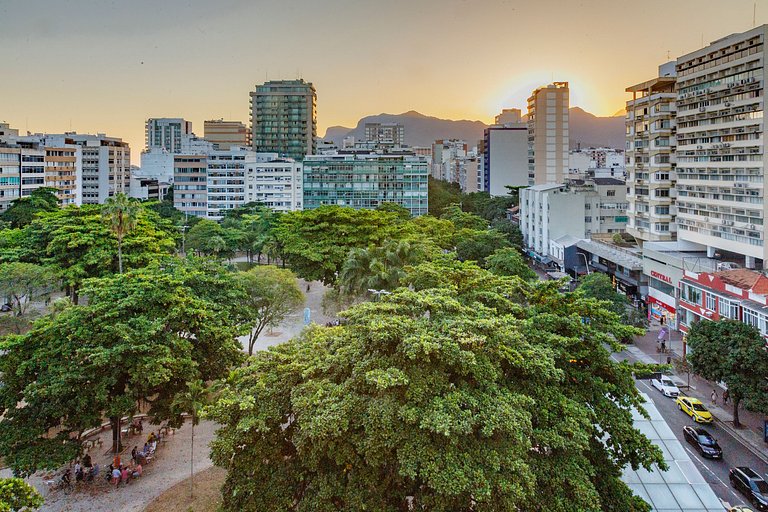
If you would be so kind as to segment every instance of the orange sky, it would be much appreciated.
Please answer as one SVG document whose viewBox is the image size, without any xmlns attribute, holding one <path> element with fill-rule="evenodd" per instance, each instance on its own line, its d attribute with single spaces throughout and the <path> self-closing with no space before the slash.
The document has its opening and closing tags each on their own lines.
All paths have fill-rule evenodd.
<svg viewBox="0 0 768 512">
<path fill-rule="evenodd" d="M 654 77 L 657 65 L 710 41 L 752 27 L 754 0 L 647 0 L 639 3 L 620 0 L 389 0 L 383 3 L 364 0 L 69 0 L 0 0 L 0 119 L 23 131 L 106 133 L 130 141 L 136 165 L 144 140 L 144 120 L 148 117 L 186 117 L 201 136 L 203 119 L 220 118 L 248 121 L 248 93 L 255 83 L 270 79 L 302 77 L 314 83 L 318 92 L 319 135 L 332 125 L 353 126 L 363 115 L 415 111 L 444 118 L 490 120 L 504 107 L 524 108 L 529 91 L 553 80 L 571 83 L 571 104 L 599 115 L 611 115 L 623 106 L 626 86 Z M 761 0 L 757 6 L 756 24 L 768 23 L 768 2 Z"/>
</svg>

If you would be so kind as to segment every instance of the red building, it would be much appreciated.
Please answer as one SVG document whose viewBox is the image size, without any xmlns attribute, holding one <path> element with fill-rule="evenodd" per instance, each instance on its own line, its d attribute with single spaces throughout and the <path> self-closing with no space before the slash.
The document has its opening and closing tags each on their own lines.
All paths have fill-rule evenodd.
<svg viewBox="0 0 768 512">
<path fill-rule="evenodd" d="M 758 328 L 764 336 L 768 336 L 768 278 L 762 273 L 746 269 L 738 269 L 709 273 L 696 273 L 684 270 L 684 276 L 679 285 L 680 294 L 678 311 L 681 331 L 686 332 L 691 323 L 702 320 L 718 320 L 724 318 L 738 320 Z"/>
</svg>

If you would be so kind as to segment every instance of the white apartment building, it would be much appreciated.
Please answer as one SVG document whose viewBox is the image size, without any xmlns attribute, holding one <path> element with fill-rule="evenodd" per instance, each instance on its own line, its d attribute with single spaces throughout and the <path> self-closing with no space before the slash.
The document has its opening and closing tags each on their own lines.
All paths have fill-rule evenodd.
<svg viewBox="0 0 768 512">
<path fill-rule="evenodd" d="M 182 153 L 182 140 L 184 135 L 192 135 L 192 123 L 181 118 L 151 118 L 146 121 L 145 132 L 145 139 L 146 143 L 145 150 L 162 149 L 172 153 Z"/>
<path fill-rule="evenodd" d="M 220 219 L 225 215 L 227 210 L 236 208 L 245 204 L 246 176 L 246 165 L 256 162 L 256 152 L 241 148 L 237 148 L 227 151 L 213 151 L 207 154 L 207 199 L 207 217 L 213 219 Z"/>
<path fill-rule="evenodd" d="M 675 85 L 676 81 L 675 62 L 670 62 L 659 67 L 658 77 L 626 88 L 632 95 L 626 106 L 626 157 L 628 177 L 629 201 L 627 232 L 634 236 L 639 243 L 675 240 L 677 231 L 675 221 L 676 207 L 675 203 L 676 163 L 676 100 Z"/>
<path fill-rule="evenodd" d="M 103 134 L 94 135 L 70 133 L 62 135 L 81 147 L 82 160 L 81 189 L 83 204 L 102 204 L 109 198 L 118 193 L 129 194 L 131 170 L 130 157 L 130 148 L 128 143 L 119 138 L 109 137 Z"/>
<path fill-rule="evenodd" d="M 468 144 L 465 141 L 456 139 L 447 139 L 445 140 L 437 140 L 432 144 L 431 157 L 431 173 L 433 178 L 459 184 L 465 159 L 469 152 Z"/>
<path fill-rule="evenodd" d="M 273 210 L 282 212 L 303 210 L 303 171 L 302 164 L 291 159 L 285 158 L 278 158 L 278 154 L 257 154 L 257 162 L 246 165 L 246 179 L 245 202 L 260 202 Z"/>
<path fill-rule="evenodd" d="M 537 88 L 528 99 L 528 160 L 529 184 L 562 183 L 569 167 L 569 91 L 568 82 L 555 82 L 552 84 Z"/>
<path fill-rule="evenodd" d="M 708 256 L 725 251 L 744 256 L 747 268 L 764 268 L 766 259 L 765 228 L 766 205 L 765 182 L 766 155 L 764 133 L 764 86 L 766 75 L 765 46 L 768 24 L 743 33 L 730 35 L 713 42 L 708 46 L 677 59 L 677 209 L 678 239 L 706 245 Z"/>
<path fill-rule="evenodd" d="M 525 246 L 536 255 L 550 257 L 550 241 L 569 235 L 577 239 L 585 239 L 594 234 L 622 233 L 626 225 L 626 187 L 624 181 L 613 178 L 596 178 L 592 180 L 574 180 L 564 184 L 541 184 L 520 190 L 520 226 Z"/>
</svg>

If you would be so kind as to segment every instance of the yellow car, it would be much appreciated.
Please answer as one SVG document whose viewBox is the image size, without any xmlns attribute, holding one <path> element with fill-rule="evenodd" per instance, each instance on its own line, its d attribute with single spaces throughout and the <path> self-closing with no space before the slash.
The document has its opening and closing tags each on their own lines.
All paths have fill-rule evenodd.
<svg viewBox="0 0 768 512">
<path fill-rule="evenodd" d="M 706 409 L 700 400 L 691 397 L 681 396 L 676 399 L 676 403 L 679 409 L 689 415 L 695 422 L 702 423 L 711 423 L 713 420 L 711 413 Z"/>
</svg>

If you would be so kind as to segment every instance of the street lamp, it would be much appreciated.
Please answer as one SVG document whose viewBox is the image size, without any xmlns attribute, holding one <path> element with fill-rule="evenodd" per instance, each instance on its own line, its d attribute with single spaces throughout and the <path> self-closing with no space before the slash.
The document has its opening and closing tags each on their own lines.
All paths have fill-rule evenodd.
<svg viewBox="0 0 768 512">
<path fill-rule="evenodd" d="M 376 297 L 376 301 L 379 301 L 381 295 L 389 295 L 392 293 L 382 289 L 383 290 L 368 289 L 368 292 L 372 294 Z"/>
</svg>

